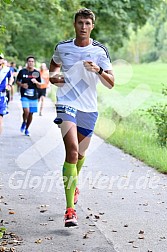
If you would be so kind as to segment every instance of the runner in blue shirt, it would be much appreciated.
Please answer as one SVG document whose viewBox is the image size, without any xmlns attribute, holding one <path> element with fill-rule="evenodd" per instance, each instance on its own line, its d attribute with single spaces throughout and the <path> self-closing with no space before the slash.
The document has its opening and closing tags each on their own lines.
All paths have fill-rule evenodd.
<svg viewBox="0 0 167 252">
<path fill-rule="evenodd" d="M 4 61 L 4 57 L 1 53 L 0 58 L 0 134 L 2 130 L 2 128 L 3 116 L 7 114 L 7 105 L 6 88 L 9 87 L 7 88 L 11 87 L 11 86 L 13 82 L 13 78 L 9 67 L 3 66 Z"/>
</svg>

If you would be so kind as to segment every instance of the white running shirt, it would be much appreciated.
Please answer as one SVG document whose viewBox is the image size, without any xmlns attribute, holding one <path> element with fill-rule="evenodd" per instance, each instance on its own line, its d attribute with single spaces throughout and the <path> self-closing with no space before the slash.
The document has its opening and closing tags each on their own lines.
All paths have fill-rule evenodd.
<svg viewBox="0 0 167 252">
<path fill-rule="evenodd" d="M 104 71 L 108 70 L 112 70 L 112 67 L 108 51 L 105 46 L 96 41 L 91 39 L 91 43 L 87 46 L 83 47 L 76 46 L 74 43 L 74 39 L 61 42 L 56 46 L 54 54 L 52 58 L 55 63 L 62 65 L 62 72 L 65 78 L 65 83 L 63 87 L 58 87 L 57 94 L 57 104 L 67 105 L 84 112 L 97 112 L 97 95 L 96 86 L 99 81 L 99 78 L 97 74 L 86 70 L 82 63 L 85 61 L 92 61 L 98 65 L 98 66 L 102 67 Z"/>
</svg>

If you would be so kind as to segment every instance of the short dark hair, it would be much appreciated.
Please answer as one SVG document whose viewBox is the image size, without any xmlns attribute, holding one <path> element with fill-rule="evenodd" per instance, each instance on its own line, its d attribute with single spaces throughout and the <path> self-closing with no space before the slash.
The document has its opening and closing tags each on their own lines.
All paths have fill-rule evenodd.
<svg viewBox="0 0 167 252">
<path fill-rule="evenodd" d="M 84 8 L 79 9 L 77 12 L 76 11 L 74 18 L 76 23 L 76 20 L 79 15 L 80 16 L 84 17 L 85 18 L 90 18 L 91 19 L 93 24 L 95 23 L 95 15 L 90 9 Z"/>
<path fill-rule="evenodd" d="M 31 55 L 26 58 L 27 63 L 29 59 L 32 58 L 35 60 L 35 57 Z"/>
</svg>

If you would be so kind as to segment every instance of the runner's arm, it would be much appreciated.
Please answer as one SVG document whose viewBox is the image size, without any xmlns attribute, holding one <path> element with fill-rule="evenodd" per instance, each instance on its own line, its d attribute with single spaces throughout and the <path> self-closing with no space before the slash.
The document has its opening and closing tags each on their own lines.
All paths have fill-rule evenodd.
<svg viewBox="0 0 167 252">
<path fill-rule="evenodd" d="M 99 76 L 99 77 L 103 85 L 104 85 L 110 89 L 114 86 L 114 76 L 112 70 L 108 70 L 106 71 L 102 71 L 102 73 L 97 75 Z M 99 66 L 99 70 L 98 72 L 100 71 L 100 67 Z"/>
<path fill-rule="evenodd" d="M 28 84 L 26 83 L 22 83 L 22 82 L 17 80 L 16 82 L 18 86 L 23 88 L 26 89 L 28 88 Z"/>
<path fill-rule="evenodd" d="M 64 82 L 64 77 L 61 73 L 60 75 L 61 64 L 58 64 L 53 61 L 53 58 L 50 63 L 49 72 L 50 77 L 49 79 L 51 83 L 51 84 L 55 85 L 59 87 L 62 87 L 63 86 L 65 81 Z"/>
<path fill-rule="evenodd" d="M 110 89 L 114 86 L 114 76 L 112 70 L 105 70 L 105 72 L 102 68 L 92 61 L 84 61 L 84 63 L 83 63 L 85 67 L 88 71 L 96 73 L 99 76 L 100 80 L 102 83 L 104 85 Z"/>
</svg>

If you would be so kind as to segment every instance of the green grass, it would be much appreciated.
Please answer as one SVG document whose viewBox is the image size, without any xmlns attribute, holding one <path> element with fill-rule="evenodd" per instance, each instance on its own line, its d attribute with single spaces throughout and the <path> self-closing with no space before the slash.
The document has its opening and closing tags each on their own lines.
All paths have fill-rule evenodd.
<svg viewBox="0 0 167 252">
<path fill-rule="evenodd" d="M 148 134 L 146 130 L 142 130 L 139 128 L 137 129 L 129 125 L 129 124 L 125 122 L 126 123 L 121 123 L 117 126 L 115 131 L 110 137 L 106 139 L 107 142 L 112 144 L 122 149 L 127 153 L 128 153 L 149 165 L 155 168 L 159 171 L 165 173 L 167 173 L 167 148 L 161 148 L 157 143 L 155 139 L 152 135 Z"/>
<path fill-rule="evenodd" d="M 167 148 L 162 148 L 157 142 L 155 134 L 156 130 L 154 122 L 149 116 L 145 114 L 144 110 L 149 107 L 158 103 L 166 103 L 166 98 L 161 94 L 162 90 L 162 84 L 167 84 L 167 64 L 153 63 L 152 64 L 132 65 L 133 75 L 131 79 L 128 83 L 121 85 L 116 81 L 116 84 L 113 90 L 109 90 L 101 85 L 98 85 L 99 103 L 99 120 L 94 131 L 108 142 L 122 149 L 127 153 L 128 153 L 163 173 L 167 173 Z M 145 84 L 142 87 L 141 84 Z"/>
<path fill-rule="evenodd" d="M 144 110 L 153 105 L 159 102 L 166 102 L 166 98 L 161 94 L 163 85 L 161 84 L 167 84 L 167 64 L 155 63 L 149 63 L 151 64 L 132 65 L 133 75 L 129 82 L 120 85 L 117 80 L 114 89 L 110 90 L 105 87 L 101 84 L 98 85 L 98 96 L 99 118 L 96 125 L 95 133 L 106 140 L 107 142 L 116 146 L 152 167 L 156 168 L 160 172 L 167 173 L 167 148 L 163 148 L 158 145 L 155 135 L 156 128 L 153 119 L 150 119 L 148 115 L 145 114 Z M 49 96 L 55 103 L 55 96 L 56 88 L 53 85 Z M 117 71 L 119 75 L 124 69 Z"/>
<path fill-rule="evenodd" d="M 125 97 L 141 85 L 143 85 L 147 87 L 150 91 L 150 95 L 145 101 L 140 108 L 143 108 L 151 105 L 158 101 L 164 101 L 165 99 L 161 94 L 161 89 L 162 91 L 163 84 L 167 84 L 167 64 L 153 63 L 148 64 L 132 65 L 133 74 L 131 79 L 126 83 L 121 85 L 117 83 L 119 80 L 119 76 L 116 76 L 115 75 L 116 79 L 115 81 L 116 83 L 114 88 L 113 91 L 110 91 L 101 85 L 98 85 L 98 91 L 100 96 L 103 96 L 103 99 L 107 99 L 107 101 L 110 100 L 112 105 L 112 101 L 111 101 L 114 97 L 116 92 L 120 93 L 123 97 Z M 124 76 L 121 71 L 122 69 L 118 71 L 116 67 L 116 71 L 117 75 L 121 74 Z M 117 82 L 117 77 L 118 77 L 118 81 Z M 140 94 L 139 92 L 138 97 Z"/>
</svg>

